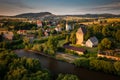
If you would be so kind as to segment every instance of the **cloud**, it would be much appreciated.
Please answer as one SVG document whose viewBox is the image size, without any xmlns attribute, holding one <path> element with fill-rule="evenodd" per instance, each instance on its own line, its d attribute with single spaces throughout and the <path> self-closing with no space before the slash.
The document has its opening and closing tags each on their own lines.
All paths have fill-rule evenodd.
<svg viewBox="0 0 120 80">
<path fill-rule="evenodd" d="M 86 7 L 76 9 L 75 12 L 78 13 L 107 13 L 120 14 L 120 1 L 116 1 L 116 2 L 104 4 L 97 6 L 99 5 L 94 6 L 93 4 L 93 6 L 89 6 L 85 8 Z"/>
<path fill-rule="evenodd" d="M 116 1 L 115 3 L 104 5 L 98 6 L 94 8 L 92 8 L 92 10 L 105 11 L 109 11 L 120 10 L 120 2 L 117 3 Z"/>
<path fill-rule="evenodd" d="M 34 9 L 34 8 L 30 6 L 23 2 L 26 0 L 0 0 L 0 15 L 13 15 L 25 12 L 25 11 L 29 11 Z"/>
<path fill-rule="evenodd" d="M 15 7 L 20 8 L 21 8 L 34 9 L 32 7 L 25 4 L 24 1 L 25 0 L 0 0 L 0 5 L 2 5 L 7 6 L 5 7 L 10 6 L 13 8 L 17 8 Z M 0 6 L 0 7 L 1 7 L 2 6 Z"/>
<path fill-rule="evenodd" d="M 115 11 L 120 11 L 120 2 L 113 2 L 115 3 L 106 4 L 98 6 L 95 6 L 91 8 L 82 9 L 82 11 L 101 11 L 106 12 L 104 11 L 108 12 L 112 11 L 110 12 Z"/>
</svg>

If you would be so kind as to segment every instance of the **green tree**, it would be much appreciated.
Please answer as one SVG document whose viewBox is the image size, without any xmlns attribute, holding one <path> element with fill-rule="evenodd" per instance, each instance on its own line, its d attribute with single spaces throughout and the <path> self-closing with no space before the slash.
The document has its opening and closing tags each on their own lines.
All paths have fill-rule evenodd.
<svg viewBox="0 0 120 80">
<path fill-rule="evenodd" d="M 48 71 L 47 70 L 43 70 L 41 67 L 39 60 L 28 58 L 24 58 L 26 57 L 20 58 L 16 56 L 18 55 L 9 52 L 8 54 L 8 51 L 3 51 L 5 52 L 0 53 L 0 80 L 51 80 L 50 77 L 50 75 Z"/>
<path fill-rule="evenodd" d="M 46 53 L 46 50 L 48 54 L 55 55 L 55 54 L 57 50 L 58 40 L 52 36 L 50 36 L 45 46 L 44 52 L 45 51 Z"/>
<path fill-rule="evenodd" d="M 42 52 L 43 50 L 43 49 L 42 45 L 37 44 L 33 44 L 35 45 L 31 48 L 34 50 Z"/>
<path fill-rule="evenodd" d="M 76 43 L 76 32 L 75 31 L 71 33 L 70 38 L 71 43 L 74 44 Z"/>
<path fill-rule="evenodd" d="M 14 34 L 13 39 L 16 40 L 20 38 L 20 35 L 16 33 L 18 32 L 14 31 L 13 34 Z"/>
<path fill-rule="evenodd" d="M 104 26 L 102 29 L 102 34 L 105 36 L 111 36 L 111 34 L 110 30 L 108 26 Z"/>
<path fill-rule="evenodd" d="M 118 61 L 114 63 L 115 70 L 116 70 L 118 75 L 120 75 L 120 62 Z"/>
<path fill-rule="evenodd" d="M 112 43 L 110 39 L 106 38 L 104 38 L 99 45 L 99 47 L 97 48 L 102 49 L 110 49 L 112 47 Z"/>
<path fill-rule="evenodd" d="M 92 33 L 90 31 L 86 31 L 88 32 L 85 34 L 84 40 L 87 41 L 91 36 L 92 38 Z"/>
<path fill-rule="evenodd" d="M 40 39 L 43 35 L 43 31 L 41 27 L 38 31 L 38 36 Z"/>
<path fill-rule="evenodd" d="M 67 35 L 66 38 L 66 43 L 69 42 L 69 35 Z"/>
<path fill-rule="evenodd" d="M 74 62 L 75 66 L 82 67 L 90 68 L 89 67 L 89 60 L 87 59 L 83 59 L 85 58 L 81 59 L 82 58 L 78 59 L 74 60 Z"/>
<path fill-rule="evenodd" d="M 117 30 L 115 37 L 116 37 L 116 40 L 120 42 L 120 30 Z"/>
<path fill-rule="evenodd" d="M 68 74 L 59 74 L 57 78 L 57 80 L 79 80 L 79 79 L 76 75 Z"/>
<path fill-rule="evenodd" d="M 30 40 L 29 38 L 25 37 L 24 36 L 23 41 L 25 45 L 29 44 Z"/>
</svg>

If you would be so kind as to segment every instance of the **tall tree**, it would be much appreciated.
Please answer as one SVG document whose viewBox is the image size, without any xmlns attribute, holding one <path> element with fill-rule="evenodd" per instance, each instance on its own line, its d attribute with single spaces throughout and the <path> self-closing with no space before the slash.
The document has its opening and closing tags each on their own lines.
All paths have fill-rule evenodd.
<svg viewBox="0 0 120 80">
<path fill-rule="evenodd" d="M 71 43 L 74 44 L 76 43 L 76 32 L 75 31 L 71 33 L 70 38 Z"/>
<path fill-rule="evenodd" d="M 102 49 L 110 49 L 112 47 L 112 43 L 110 39 L 106 38 L 104 38 L 99 45 L 99 47 L 97 48 Z"/>
<path fill-rule="evenodd" d="M 117 30 L 115 37 L 116 37 L 116 40 L 120 42 L 120 30 Z"/>
<path fill-rule="evenodd" d="M 57 50 L 58 40 L 52 36 L 50 36 L 46 44 L 45 49 L 48 49 L 44 51 L 47 51 L 48 54 L 54 55 L 55 54 Z"/>
</svg>

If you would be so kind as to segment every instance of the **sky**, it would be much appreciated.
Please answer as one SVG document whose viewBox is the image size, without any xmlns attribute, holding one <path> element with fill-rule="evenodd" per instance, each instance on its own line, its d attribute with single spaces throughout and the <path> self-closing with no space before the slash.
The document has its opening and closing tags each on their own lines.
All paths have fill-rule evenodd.
<svg viewBox="0 0 120 80">
<path fill-rule="evenodd" d="M 6 15 L 11 16 L 23 13 L 31 13 L 46 12 L 50 12 L 57 15 L 62 15 L 79 14 L 100 14 L 105 13 L 120 14 L 120 0 L 0 0 L 0 15 Z"/>
</svg>

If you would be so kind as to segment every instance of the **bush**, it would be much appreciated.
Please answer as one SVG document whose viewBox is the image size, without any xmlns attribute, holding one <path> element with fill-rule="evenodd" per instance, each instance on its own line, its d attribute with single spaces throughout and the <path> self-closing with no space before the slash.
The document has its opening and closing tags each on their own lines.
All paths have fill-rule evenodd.
<svg viewBox="0 0 120 80">
<path fill-rule="evenodd" d="M 59 74 L 56 80 L 79 80 L 79 79 L 76 75 L 68 74 Z"/>
<path fill-rule="evenodd" d="M 76 59 L 73 63 L 76 65 L 74 66 L 80 67 L 84 67 L 89 68 L 89 59 L 82 58 L 78 58 L 80 59 Z"/>
</svg>

